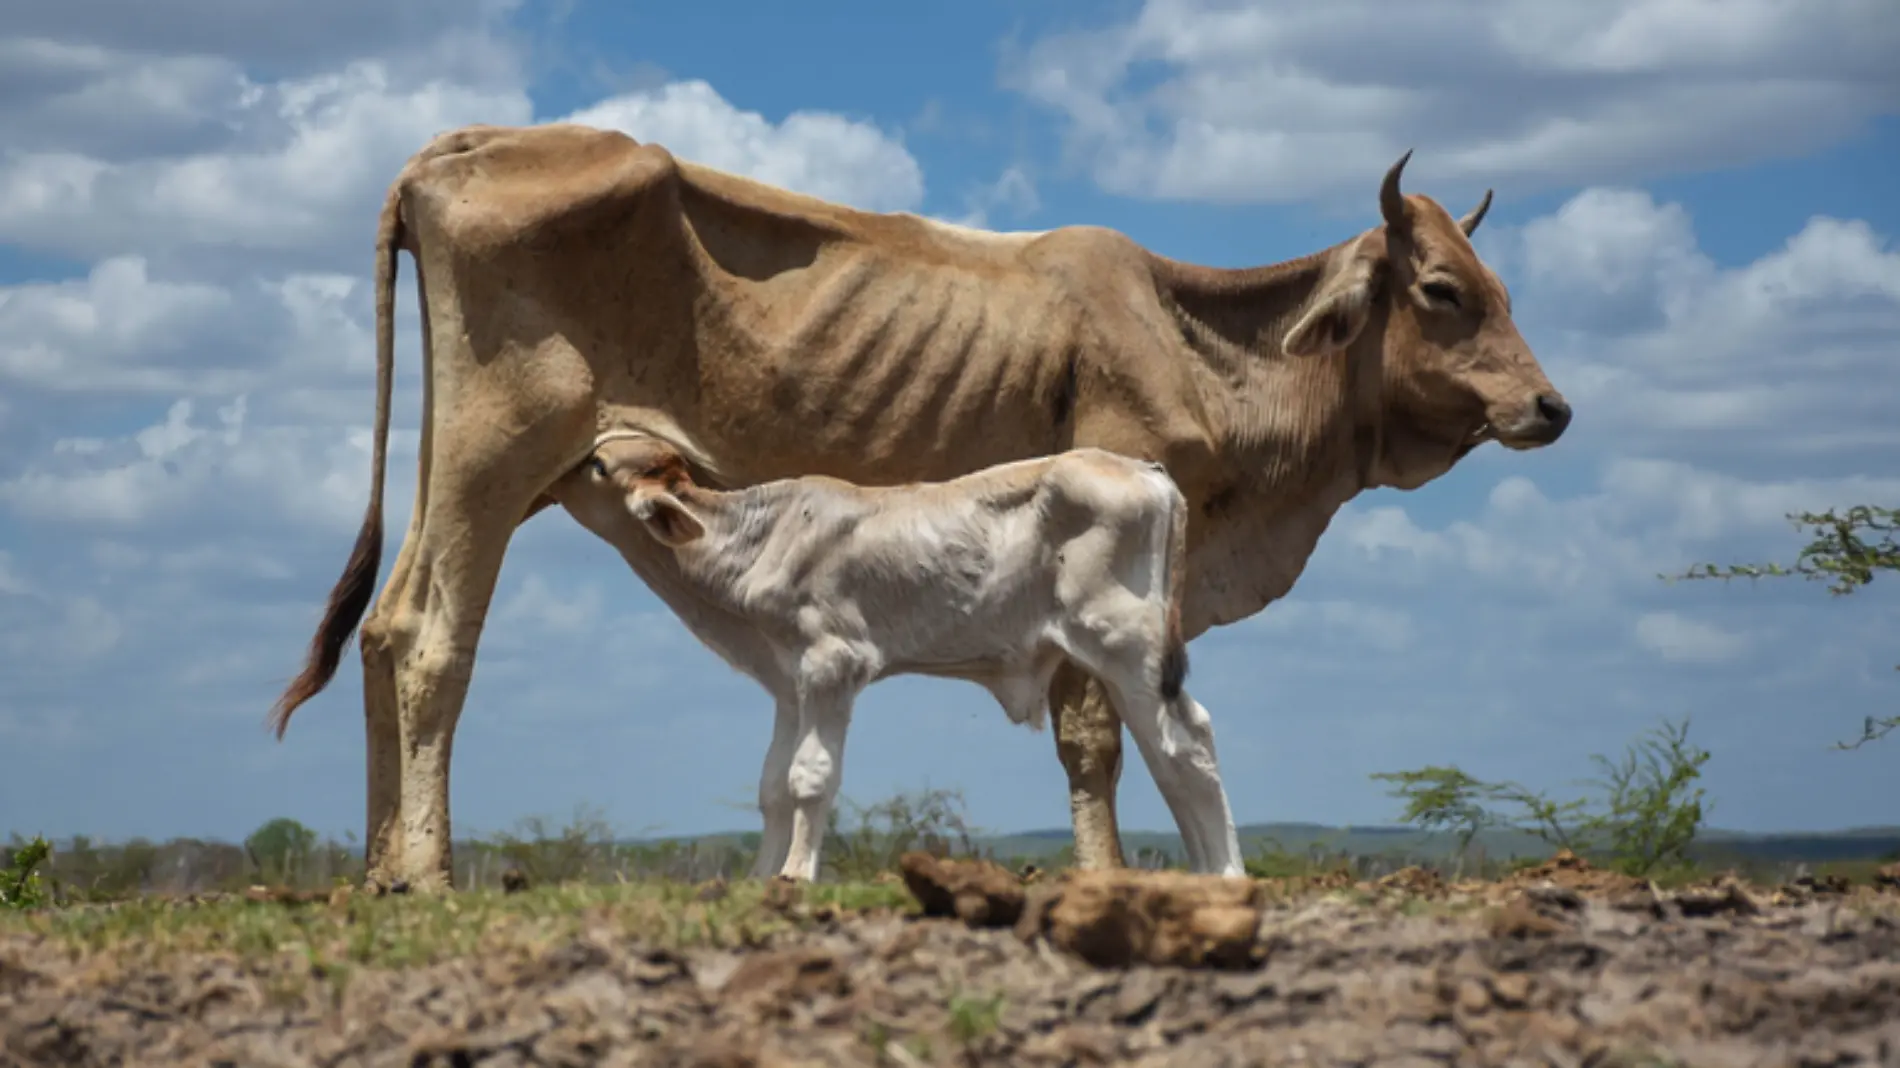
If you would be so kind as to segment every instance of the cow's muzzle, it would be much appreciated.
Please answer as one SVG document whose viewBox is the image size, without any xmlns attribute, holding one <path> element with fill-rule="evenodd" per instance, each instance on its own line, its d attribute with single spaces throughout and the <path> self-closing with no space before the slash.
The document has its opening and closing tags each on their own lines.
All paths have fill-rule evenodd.
<svg viewBox="0 0 1900 1068">
<path fill-rule="evenodd" d="M 1562 396 L 1554 392 L 1537 394 L 1527 411 L 1516 421 L 1508 425 L 1493 424 L 1493 434 L 1501 444 L 1514 449 L 1530 449 L 1549 445 L 1555 442 L 1564 434 L 1572 419 L 1572 409 Z"/>
</svg>

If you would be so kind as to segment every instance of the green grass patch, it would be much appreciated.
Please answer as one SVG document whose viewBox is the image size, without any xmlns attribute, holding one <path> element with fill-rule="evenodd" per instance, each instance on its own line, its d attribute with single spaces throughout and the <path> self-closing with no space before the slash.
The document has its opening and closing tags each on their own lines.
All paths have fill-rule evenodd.
<svg viewBox="0 0 1900 1068">
<path fill-rule="evenodd" d="M 817 923 L 827 911 L 913 910 L 915 905 L 900 883 L 835 883 L 804 886 L 798 906 L 781 910 L 766 903 L 766 883 L 749 880 L 731 883 L 723 897 L 702 902 L 693 884 L 657 881 L 613 884 L 562 884 L 511 894 L 482 890 L 443 895 L 354 896 L 341 908 L 322 903 L 295 905 L 238 898 L 196 902 L 143 898 L 112 904 L 0 914 L 0 935 L 21 934 L 51 937 L 83 950 L 146 959 L 182 952 L 226 952 L 248 960 L 298 955 L 320 970 L 333 966 L 407 968 L 503 948 L 541 948 L 601 927 L 659 948 L 757 946 L 777 933 Z"/>
</svg>

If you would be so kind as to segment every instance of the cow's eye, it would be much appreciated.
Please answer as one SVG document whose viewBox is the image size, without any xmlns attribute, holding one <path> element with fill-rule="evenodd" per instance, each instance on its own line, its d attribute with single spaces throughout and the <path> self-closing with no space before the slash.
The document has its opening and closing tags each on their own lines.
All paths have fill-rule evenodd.
<svg viewBox="0 0 1900 1068">
<path fill-rule="evenodd" d="M 603 461 L 597 456 L 593 456 L 589 458 L 588 465 L 591 472 L 597 477 L 604 478 L 608 475 Z"/>
<path fill-rule="evenodd" d="M 1435 281 L 1424 283 L 1421 287 L 1421 291 L 1430 301 L 1456 308 L 1460 306 L 1460 297 L 1457 289 L 1448 283 Z"/>
</svg>

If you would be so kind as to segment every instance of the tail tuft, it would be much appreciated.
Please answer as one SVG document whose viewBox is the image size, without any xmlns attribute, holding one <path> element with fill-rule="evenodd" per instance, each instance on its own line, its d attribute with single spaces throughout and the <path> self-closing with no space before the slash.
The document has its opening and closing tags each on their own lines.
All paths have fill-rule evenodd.
<svg viewBox="0 0 1900 1068">
<path fill-rule="evenodd" d="M 1180 697 L 1189 668 L 1189 660 L 1185 644 L 1178 641 L 1178 631 L 1162 655 L 1159 691 L 1163 699 L 1171 702 Z"/>
</svg>

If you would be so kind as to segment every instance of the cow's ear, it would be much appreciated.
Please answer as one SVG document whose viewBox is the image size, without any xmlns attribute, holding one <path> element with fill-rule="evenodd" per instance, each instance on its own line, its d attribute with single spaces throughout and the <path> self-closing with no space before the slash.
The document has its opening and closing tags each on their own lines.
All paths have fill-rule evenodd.
<svg viewBox="0 0 1900 1068">
<path fill-rule="evenodd" d="M 704 536 L 705 529 L 701 521 L 674 496 L 662 490 L 644 489 L 635 492 L 631 505 L 633 514 L 656 540 L 669 547 L 676 548 L 686 545 Z"/>
<path fill-rule="evenodd" d="M 1281 348 L 1290 356 L 1306 357 L 1344 349 L 1357 337 L 1369 319 L 1382 265 L 1369 258 L 1357 257 L 1351 264 L 1322 284 L 1303 313 L 1285 335 Z"/>
</svg>

